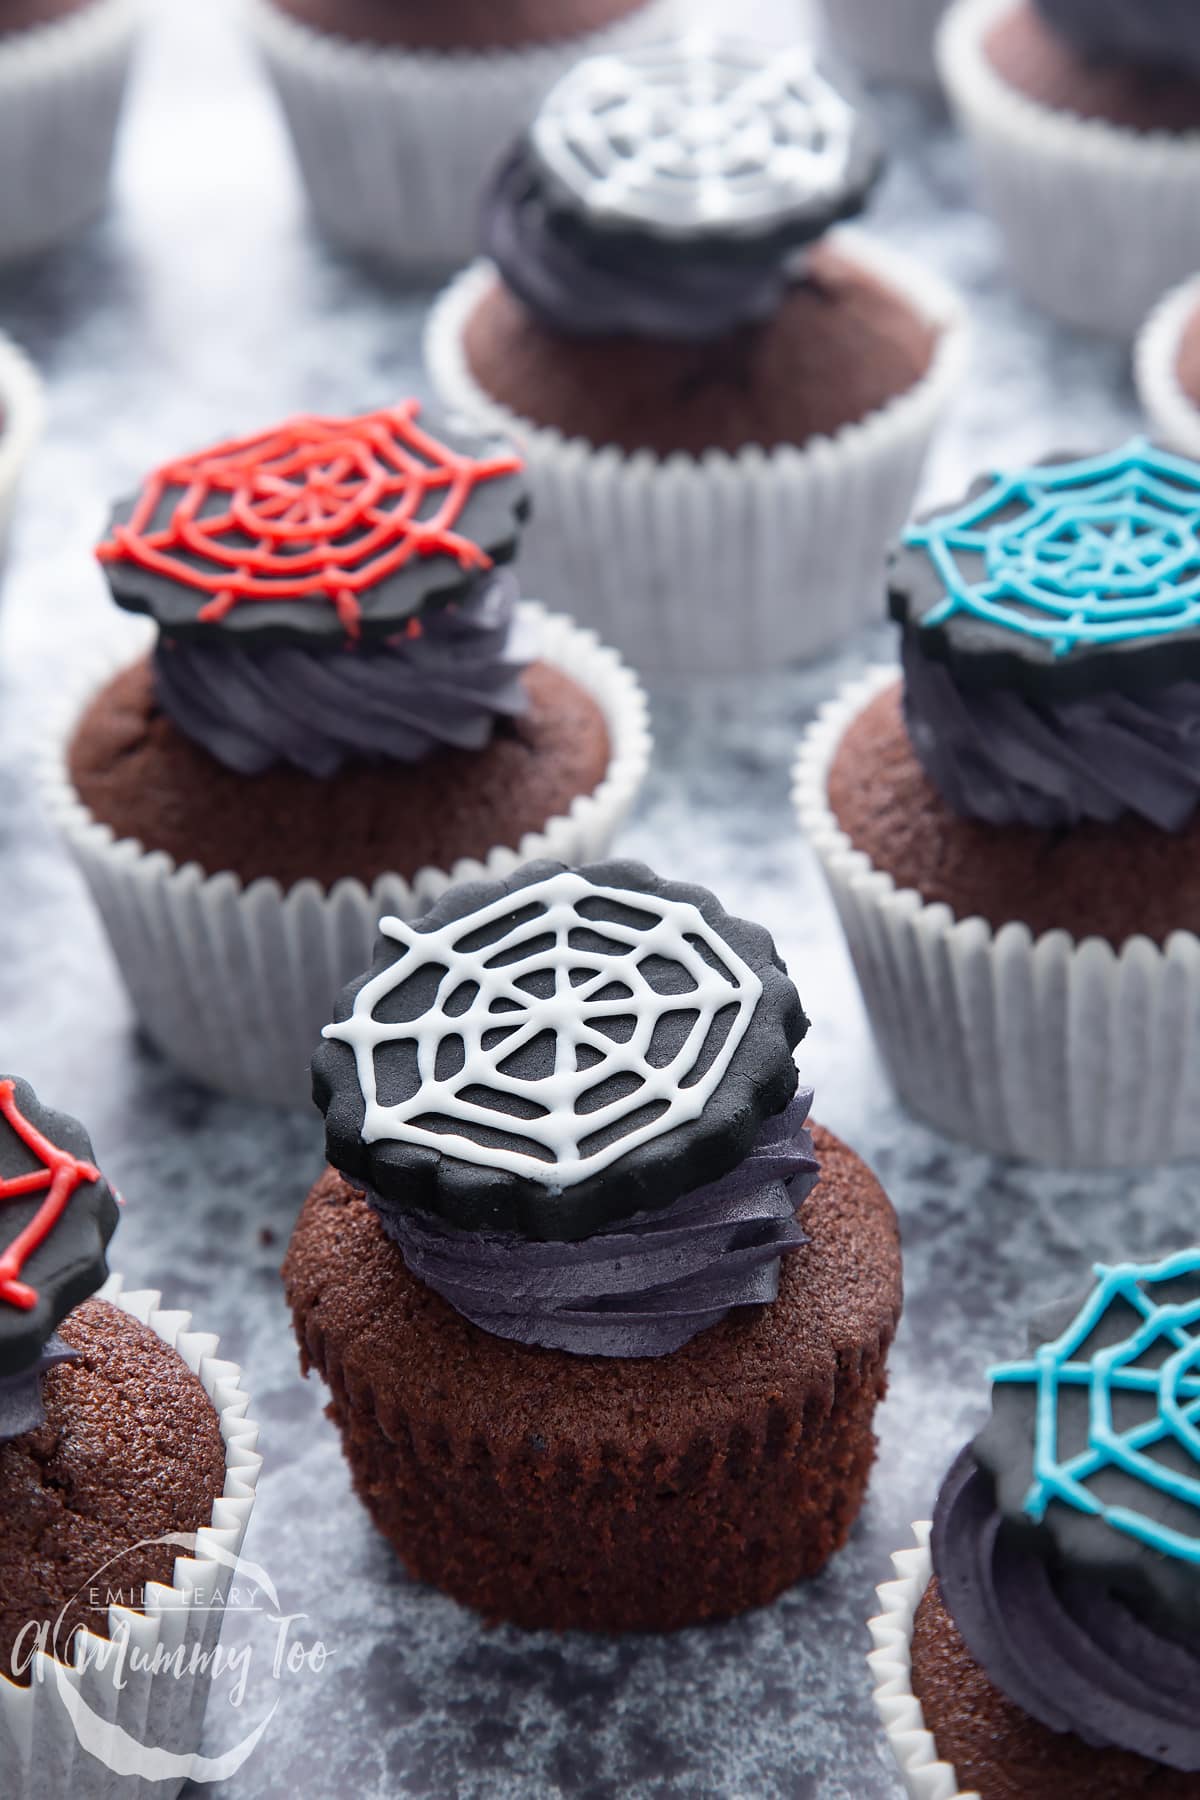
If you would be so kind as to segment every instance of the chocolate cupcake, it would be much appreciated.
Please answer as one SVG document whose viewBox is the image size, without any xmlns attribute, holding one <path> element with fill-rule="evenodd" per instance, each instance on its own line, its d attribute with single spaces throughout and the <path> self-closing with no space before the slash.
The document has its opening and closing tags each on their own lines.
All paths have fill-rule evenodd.
<svg viewBox="0 0 1200 1800">
<path fill-rule="evenodd" d="M 250 27 L 281 103 L 315 222 L 325 236 L 350 251 L 410 272 L 446 270 L 463 262 L 474 250 L 479 202 L 491 167 L 552 84 L 580 57 L 649 40 L 673 28 L 677 0 L 446 0 L 434 6 L 427 0 L 250 0 Z"/>
<path fill-rule="evenodd" d="M 1132 337 L 1161 295 L 1200 266 L 1200 220 L 1193 202 L 1200 171 L 1200 13 L 1175 0 L 955 0 L 939 36 L 941 76 L 975 151 L 985 202 L 1000 224 L 1015 279 L 1033 301 L 1067 323 L 1125 338 Z"/>
<path fill-rule="evenodd" d="M 892 82 L 924 89 L 936 87 L 938 80 L 934 52 L 935 34 L 949 0 L 818 0 L 818 8 L 830 47 L 871 81 Z"/>
<path fill-rule="evenodd" d="M 981 479 L 963 501 L 911 527 L 891 569 L 892 608 L 901 628 L 903 675 L 878 670 L 828 708 L 808 735 L 797 767 L 796 801 L 842 918 L 875 1033 L 901 1095 L 916 1111 L 952 1135 L 999 1152 L 1073 1166 L 1156 1163 L 1200 1152 L 1200 1104 L 1192 1007 L 1200 1002 L 1200 734 L 1199 730 L 1200 466 L 1136 440 L 1110 455 L 1050 462 Z"/>
<path fill-rule="evenodd" d="M 877 1705 L 912 1795 L 955 1800 L 1047 1800 L 1059 1796 L 1193 1800 L 1200 1786 L 1200 1435 L 1200 1249 L 1151 1265 L 1099 1266 L 1085 1299 L 1049 1309 L 1034 1321 L 1028 1358 L 992 1369 L 992 1420 L 956 1460 L 941 1490 L 932 1527 L 917 1525 L 918 1549 L 894 1557 L 897 1581 L 878 1589 L 884 1613 L 872 1622 Z"/>
<path fill-rule="evenodd" d="M 20 259 L 50 249 L 76 233 L 103 210 L 107 202 L 115 136 L 141 10 L 137 0 L 0 0 L 0 164 L 5 176 L 0 188 L 0 261 Z"/>
<path fill-rule="evenodd" d="M 580 860 L 605 849 L 638 788 L 649 756 L 644 701 L 633 675 L 590 635 L 520 599 L 510 564 L 527 504 L 520 462 L 506 445 L 469 439 L 426 421 L 412 401 L 352 420 L 304 419 L 167 464 L 116 511 L 99 553 L 119 605 L 152 616 L 159 632 L 154 650 L 100 685 L 51 757 L 46 779 L 52 809 L 93 889 L 142 1023 L 161 1050 L 201 1082 L 284 1104 L 303 1100 L 311 1045 L 343 984 L 368 957 L 381 911 L 411 917 L 454 881 L 510 869 L 532 852 Z"/>
<path fill-rule="evenodd" d="M 283 1269 L 305 1370 L 323 1375 L 359 1496 L 412 1573 L 488 1616 L 529 1627 L 666 1630 L 766 1603 L 839 1549 L 860 1509 L 875 1449 L 871 1425 L 902 1300 L 895 1215 L 873 1176 L 842 1143 L 806 1122 L 812 1093 L 798 1092 L 792 1050 L 808 1024 L 766 931 L 728 915 L 707 891 L 664 881 L 639 864 L 603 863 L 575 872 L 544 862 L 447 896 L 413 926 L 386 919 L 375 965 L 346 991 L 314 1062 L 314 1095 L 326 1116 L 329 1167 L 306 1199 Z"/>
<path fill-rule="evenodd" d="M 830 229 L 863 207 L 882 164 L 872 132 L 798 45 L 783 49 L 696 34 L 661 46 L 585 61 L 559 84 L 496 174 L 484 214 L 485 260 L 457 279 L 432 313 L 425 348 L 434 386 L 454 412 L 512 436 L 523 448 L 537 505 L 526 552 L 535 582 L 571 594 L 576 611 L 645 668 L 715 672 L 765 668 L 825 649 L 859 626 L 880 582 L 883 550 L 909 506 L 928 441 L 958 369 L 963 340 L 957 303 L 941 283 L 868 241 Z"/>
<path fill-rule="evenodd" d="M 216 1359 L 217 1340 L 190 1332 L 188 1314 L 158 1312 L 156 1293 L 122 1295 L 116 1278 L 105 1286 L 107 1246 L 119 1217 L 116 1198 L 96 1166 L 88 1136 L 76 1122 L 43 1106 L 25 1082 L 7 1076 L 0 1079 L 0 1210 L 6 1233 L 0 1257 L 0 1682 L 6 1791 L 21 1796 L 56 1792 L 107 1800 L 118 1772 L 106 1759 L 119 1732 L 146 1752 L 145 1772 L 178 1785 L 196 1768 L 209 1664 L 189 1659 L 216 1644 L 221 1617 L 201 1565 L 234 1566 L 252 1507 L 260 1461 L 236 1367 Z M 180 1663 L 152 1664 L 159 1645 Z M 87 1677 L 67 1676 L 81 1658 Z"/>
<path fill-rule="evenodd" d="M 31 363 L 12 341 L 0 334 L 0 562 L 6 551 L 11 520 L 20 478 L 40 433 L 43 413 L 42 384 Z"/>
</svg>

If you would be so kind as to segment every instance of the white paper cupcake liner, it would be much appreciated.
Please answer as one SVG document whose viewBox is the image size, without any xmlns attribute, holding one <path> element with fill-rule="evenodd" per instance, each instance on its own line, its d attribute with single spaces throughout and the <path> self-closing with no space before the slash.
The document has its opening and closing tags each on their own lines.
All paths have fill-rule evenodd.
<svg viewBox="0 0 1200 1800">
<path fill-rule="evenodd" d="M 42 252 L 72 235 L 104 208 L 107 199 L 116 127 L 142 8 L 140 0 L 92 0 L 80 11 L 0 40 L 0 261 Z"/>
<path fill-rule="evenodd" d="M 825 707 L 803 740 L 795 770 L 794 799 L 801 825 L 820 861 L 846 937 L 875 1037 L 899 1095 L 913 1111 L 948 1135 L 992 1152 L 1063 1167 L 1119 1167 L 1157 1164 L 1200 1155 L 1200 937 L 1185 931 L 1175 932 L 1161 948 L 1143 935 L 1131 937 L 1117 950 L 1096 937 L 1078 941 L 1062 930 L 1037 937 L 1019 922 L 995 930 L 980 917 L 958 920 L 946 904 L 927 904 L 853 846 L 828 805 L 827 775 L 847 726 L 874 696 L 899 677 L 895 669 L 876 669 Z"/>
<path fill-rule="evenodd" d="M 19 480 L 40 433 L 43 417 L 43 393 L 41 379 L 22 351 L 10 340 L 0 334 L 0 563 L 5 555 Z"/>
<path fill-rule="evenodd" d="M 892 1561 L 896 1579 L 876 1589 L 882 1612 L 867 1625 L 875 1647 L 867 1659 L 875 1681 L 874 1697 L 876 1708 L 902 1775 L 909 1800 L 981 1800 L 976 1790 L 962 1790 L 953 1767 L 939 1758 L 935 1740 L 926 1727 L 922 1709 L 912 1690 L 911 1651 L 915 1614 L 931 1578 L 930 1523 L 924 1522 L 913 1525 L 917 1546 L 893 1554 Z"/>
<path fill-rule="evenodd" d="M 1200 276 L 1192 276 L 1160 301 L 1142 329 L 1135 351 L 1135 373 L 1140 400 L 1149 420 L 1153 435 L 1174 449 L 1194 458 L 1200 458 L 1200 408 L 1182 387 L 1178 374 L 1178 358 L 1185 329 L 1200 304 Z"/>
<path fill-rule="evenodd" d="M 231 873 L 206 874 L 195 862 L 179 867 L 165 852 L 146 852 L 137 840 L 119 839 L 79 801 L 65 758 L 80 704 L 59 725 L 40 770 L 46 805 L 91 888 L 142 1027 L 165 1056 L 197 1081 L 243 1098 L 301 1107 L 309 1102 L 309 1062 L 341 988 L 371 963 L 381 916 L 417 917 L 451 884 L 503 877 L 525 862 L 546 857 L 577 865 L 604 856 L 634 801 L 648 767 L 651 745 L 646 698 L 633 672 L 595 636 L 532 602 L 522 602 L 521 613 L 543 659 L 573 679 L 597 702 L 609 728 L 610 762 L 601 784 L 512 848 L 496 847 L 482 862 L 463 858 L 449 871 L 425 867 L 411 880 L 385 875 L 369 890 L 356 879 L 341 880 L 328 892 L 313 880 L 283 890 L 275 880 L 260 879 L 246 887 Z M 83 703 L 121 664 L 115 663 L 94 674 Z"/>
<path fill-rule="evenodd" d="M 833 51 L 847 59 L 868 79 L 927 88 L 936 87 L 938 81 L 933 42 L 948 0 L 819 0 L 827 39 Z"/>
<path fill-rule="evenodd" d="M 1015 281 L 1039 307 L 1070 325 L 1131 339 L 1160 295 L 1200 266 L 1200 133 L 1141 132 L 1051 109 L 1024 96 L 996 74 L 983 51 L 987 31 L 1017 0 L 956 0 L 939 33 L 937 51 L 942 81 L 973 147 L 985 203 L 1001 228 Z"/>
<path fill-rule="evenodd" d="M 217 1337 L 191 1330 L 189 1313 L 161 1311 L 155 1291 L 122 1293 L 121 1277 L 113 1276 L 101 1295 L 151 1327 L 200 1379 L 218 1414 L 227 1455 L 224 1494 L 214 1502 L 211 1523 L 196 1532 L 194 1553 L 176 1558 L 173 1585 L 147 1584 L 144 1613 L 110 1606 L 109 1625 L 114 1636 L 126 1629 L 139 1657 L 101 1659 L 104 1643 L 84 1629 L 70 1667 L 39 1650 L 32 1659 L 27 1688 L 0 1675 L 0 1763 L 9 1800 L 119 1800 L 142 1794 L 166 1800 L 180 1792 L 199 1747 L 209 1684 L 203 1663 L 193 1679 L 177 1679 L 171 1669 L 150 1670 L 143 1659 L 183 1650 L 183 1659 L 215 1649 L 223 1621 L 222 1604 L 252 1511 L 262 1460 L 256 1450 L 258 1427 L 246 1418 L 249 1403 L 237 1365 L 219 1358 Z M 165 1749 L 177 1756 L 182 1767 L 151 1757 Z"/>
<path fill-rule="evenodd" d="M 679 18 L 678 0 L 650 0 L 632 15 L 596 32 L 529 49 L 447 53 L 413 52 L 358 44 L 303 26 L 266 0 L 247 0 L 249 24 L 284 111 L 314 218 L 323 234 L 346 249 L 413 270 L 446 270 L 472 257 L 479 239 L 479 207 L 486 180 L 555 81 L 583 56 L 669 35 Z"/>
<path fill-rule="evenodd" d="M 490 397 L 473 377 L 463 347 L 464 326 L 495 276 L 489 263 L 477 263 L 457 278 L 437 303 L 428 322 L 425 350 L 430 377 L 444 408 L 516 441 L 523 452 L 535 507 L 522 543 L 522 570 L 533 590 L 564 596 L 578 617 L 619 648 L 643 672 L 722 674 L 760 671 L 819 654 L 882 615 L 884 552 L 908 516 L 930 438 L 965 363 L 966 327 L 958 298 L 941 280 L 858 232 L 844 230 L 832 235 L 840 250 L 893 287 L 940 331 L 929 371 L 909 391 L 861 420 L 800 447 L 660 458 L 647 451 L 629 455 L 532 424 Z"/>
</svg>

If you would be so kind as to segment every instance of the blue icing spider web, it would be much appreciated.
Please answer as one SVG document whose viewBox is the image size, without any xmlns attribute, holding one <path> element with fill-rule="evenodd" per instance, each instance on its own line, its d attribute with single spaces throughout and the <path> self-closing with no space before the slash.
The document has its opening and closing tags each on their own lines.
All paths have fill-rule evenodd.
<svg viewBox="0 0 1200 1800">
<path fill-rule="evenodd" d="M 1176 634 L 1200 626 L 1200 465 L 1135 439 L 1116 452 L 1095 458 L 1040 466 L 995 477 L 991 486 L 956 510 L 908 528 L 904 543 L 927 552 L 945 586 L 945 596 L 920 622 L 930 628 L 963 614 L 1049 645 L 1055 657 L 1064 657 L 1079 646 L 1113 644 Z M 962 555 L 982 560 L 981 578 L 972 579 L 958 563 Z"/>
<path fill-rule="evenodd" d="M 1096 1266 L 1097 1287 L 1060 1337 L 1037 1348 L 1030 1360 L 999 1365 L 989 1372 L 996 1384 L 1030 1384 L 1036 1389 L 1036 1433 L 1032 1484 L 1023 1507 L 1028 1516 L 1040 1522 L 1055 1499 L 1095 1518 L 1165 1555 L 1200 1568 L 1200 1296 L 1181 1302 L 1156 1301 L 1147 1290 L 1155 1284 L 1200 1277 L 1200 1250 L 1185 1251 L 1156 1265 Z M 1087 1484 L 1108 1468 L 1121 1470 L 1154 1493 L 1196 1510 L 1196 1533 L 1187 1533 L 1125 1505 L 1107 1505 Z M 1086 1447 L 1073 1456 L 1060 1456 L 1060 1403 L 1063 1388 L 1088 1389 L 1089 1415 Z M 1141 1320 L 1122 1341 L 1079 1355 L 1116 1302 L 1124 1302 Z M 1134 1394 L 1153 1404 L 1153 1416 L 1124 1431 L 1115 1428 L 1114 1396 Z M 1194 1465 L 1194 1473 L 1174 1469 L 1151 1452 L 1173 1443 L 1182 1446 Z M 1142 1364 L 1147 1353 L 1163 1355 L 1157 1367 Z"/>
</svg>

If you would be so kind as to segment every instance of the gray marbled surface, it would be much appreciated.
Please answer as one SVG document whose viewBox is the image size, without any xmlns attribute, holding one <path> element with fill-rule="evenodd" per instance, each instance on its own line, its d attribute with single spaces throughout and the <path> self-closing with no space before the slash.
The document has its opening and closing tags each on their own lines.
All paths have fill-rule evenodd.
<svg viewBox="0 0 1200 1800">
<path fill-rule="evenodd" d="M 775 931 L 814 1023 L 801 1058 L 821 1116 L 875 1164 L 903 1218 L 909 1295 L 870 1500 L 849 1548 L 819 1581 L 734 1624 L 660 1640 L 604 1642 L 487 1631 L 453 1604 L 408 1582 L 353 1500 L 317 1385 L 301 1383 L 276 1273 L 290 1224 L 320 1160 L 320 1123 L 218 1100 L 175 1078 L 140 1043 L 82 886 L 40 819 L 29 776 L 31 752 L 75 670 L 124 631 L 89 555 L 107 500 L 163 456 L 291 411 L 369 406 L 414 385 L 423 295 L 400 293 L 327 256 L 310 240 L 280 131 L 223 3 L 161 0 L 130 111 L 114 217 L 50 266 L 0 277 L 0 324 L 31 349 L 50 380 L 50 430 L 25 486 L 0 619 L 0 1062 L 28 1075 L 51 1103 L 81 1115 L 128 1205 L 114 1253 L 133 1284 L 158 1286 L 246 1367 L 267 1464 L 247 1551 L 267 1567 L 299 1639 L 331 1653 L 323 1671 L 272 1679 L 273 1627 L 247 1615 L 230 1628 L 256 1652 L 241 1713 L 218 1691 L 205 1746 L 217 1753 L 277 1704 L 261 1748 L 215 1796 L 587 1796 L 773 1796 L 881 1800 L 899 1791 L 874 1721 L 864 1657 L 873 1590 L 982 1406 L 984 1363 L 1014 1345 L 1027 1307 L 1075 1283 L 1088 1259 L 1115 1252 L 1159 1253 L 1196 1233 L 1195 1171 L 1076 1177 L 1033 1171 L 962 1152 L 904 1117 L 880 1071 L 819 875 L 788 814 L 788 766 L 800 727 L 844 675 L 891 646 L 882 630 L 829 665 L 750 683 L 654 692 L 657 767 L 623 846 L 682 878 L 701 880 Z M 881 107 L 897 156 L 877 213 L 878 229 L 954 277 L 970 296 L 976 331 L 974 374 L 930 468 L 930 494 L 952 490 L 979 462 L 1113 440 L 1136 422 L 1125 354 L 1047 326 L 1007 288 L 993 230 L 971 208 L 965 154 L 944 120 L 896 96 Z"/>
</svg>

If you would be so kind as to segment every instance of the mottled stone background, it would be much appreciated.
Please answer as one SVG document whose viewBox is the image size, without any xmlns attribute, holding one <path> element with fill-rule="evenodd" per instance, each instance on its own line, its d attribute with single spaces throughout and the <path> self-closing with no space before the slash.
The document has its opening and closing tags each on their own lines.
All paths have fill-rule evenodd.
<svg viewBox="0 0 1200 1800">
<path fill-rule="evenodd" d="M 289 1226 L 321 1155 L 317 1117 L 282 1117 L 211 1097 L 171 1076 L 139 1042 L 84 890 L 38 815 L 29 762 L 75 671 L 124 631 L 89 555 L 106 501 L 161 457 L 297 409 L 340 411 L 377 404 L 418 384 L 418 332 L 427 295 L 399 292 L 328 256 L 310 239 L 279 125 L 223 2 L 159 0 L 128 123 L 113 219 L 49 267 L 0 279 L 0 324 L 31 348 L 50 380 L 50 431 L 24 491 L 0 630 L 0 1059 L 89 1123 L 101 1159 L 128 1198 L 115 1263 L 195 1316 L 247 1370 L 267 1465 L 248 1548 L 268 1569 L 300 1636 L 333 1652 L 322 1674 L 272 1681 L 272 1631 L 261 1618 L 239 1618 L 232 1635 L 255 1645 L 252 1680 L 240 1714 L 218 1693 L 206 1744 L 215 1754 L 278 1705 L 260 1750 L 216 1799 L 424 1796 L 788 1796 L 792 1800 L 883 1800 L 899 1791 L 874 1722 L 864 1655 L 874 1585 L 930 1500 L 949 1455 L 980 1414 L 983 1364 L 1015 1344 L 1026 1307 L 1075 1283 L 1088 1259 L 1121 1250 L 1157 1253 L 1195 1233 L 1192 1171 L 1103 1177 L 1042 1174 L 962 1152 L 902 1116 L 874 1054 L 828 901 L 788 812 L 788 767 L 800 727 L 843 676 L 891 647 L 883 629 L 829 665 L 772 679 L 653 693 L 657 767 L 623 847 L 682 877 L 711 883 L 728 903 L 774 929 L 814 1022 L 802 1056 L 823 1117 L 876 1166 L 903 1216 L 909 1297 L 870 1500 L 849 1548 L 819 1582 L 738 1623 L 662 1640 L 606 1642 L 489 1632 L 451 1603 L 408 1582 L 353 1500 L 318 1388 L 300 1382 L 276 1273 Z M 972 210 L 966 154 L 942 117 L 903 96 L 880 105 L 896 158 L 876 215 L 880 231 L 955 279 L 970 296 L 976 335 L 972 381 L 930 468 L 929 493 L 952 491 L 980 462 L 1111 440 L 1135 423 L 1126 356 L 1048 326 L 1008 290 L 993 229 Z M 757 10 L 778 26 L 783 8 L 767 0 Z"/>
</svg>

